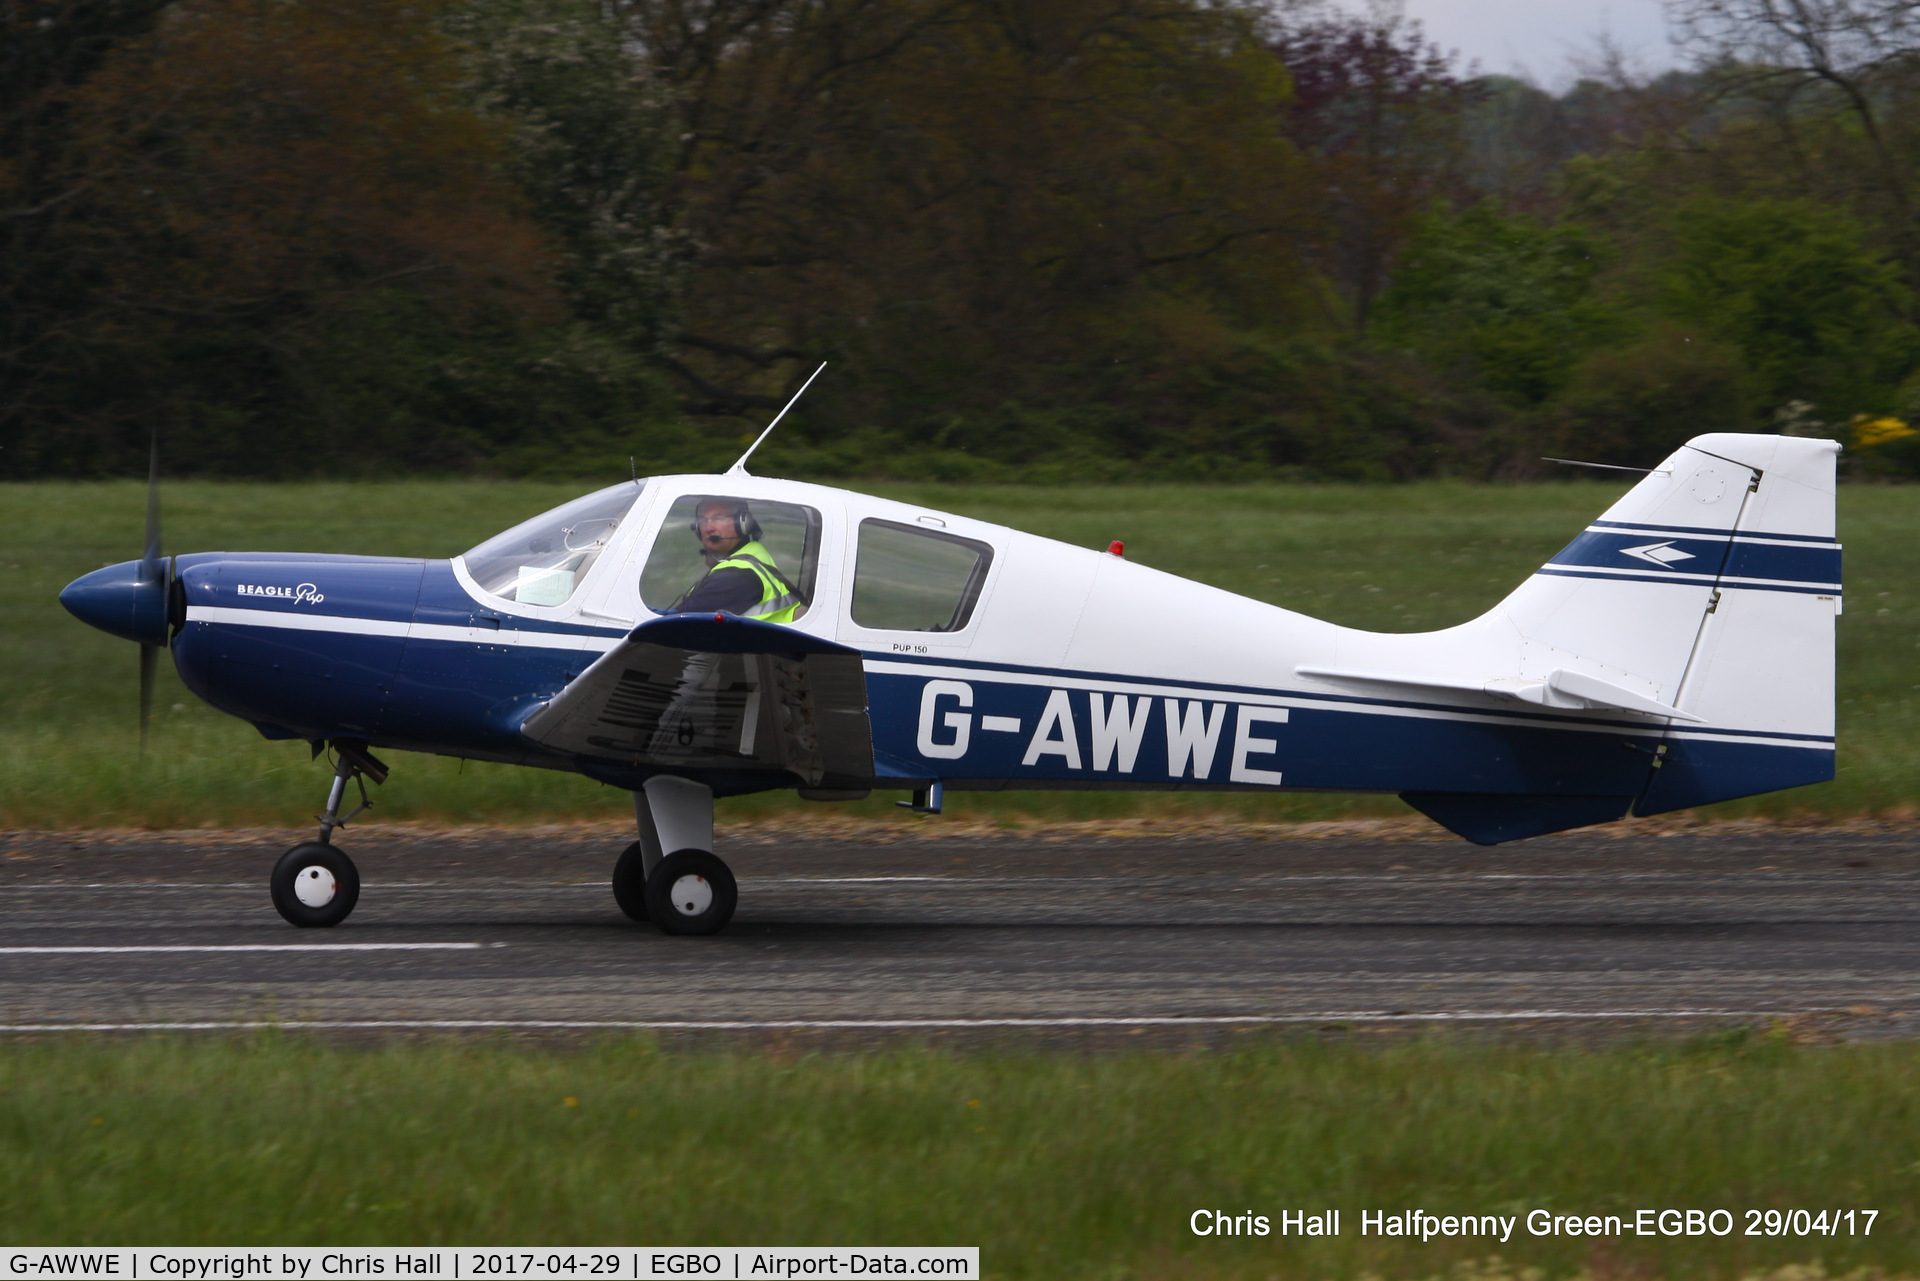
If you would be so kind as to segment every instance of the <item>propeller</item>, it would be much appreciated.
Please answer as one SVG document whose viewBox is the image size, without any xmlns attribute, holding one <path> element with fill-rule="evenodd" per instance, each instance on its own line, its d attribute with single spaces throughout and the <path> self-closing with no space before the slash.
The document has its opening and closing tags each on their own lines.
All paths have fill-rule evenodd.
<svg viewBox="0 0 1920 1281">
<path fill-rule="evenodd" d="M 169 600 L 173 564 L 162 555 L 158 490 L 159 458 L 157 431 L 150 447 L 145 549 L 141 558 L 102 567 L 71 582 L 58 595 L 63 606 L 82 621 L 112 635 L 141 645 L 140 669 L 139 743 L 143 756 L 147 746 L 158 655 L 170 643 Z"/>
<path fill-rule="evenodd" d="M 138 580 L 142 585 L 155 584 L 163 602 L 167 591 L 168 564 L 162 559 L 158 487 L 159 465 L 157 430 L 151 440 L 146 514 L 144 555 L 139 563 Z M 139 744 L 141 756 L 146 754 L 159 646 L 143 643 L 140 650 Z"/>
</svg>

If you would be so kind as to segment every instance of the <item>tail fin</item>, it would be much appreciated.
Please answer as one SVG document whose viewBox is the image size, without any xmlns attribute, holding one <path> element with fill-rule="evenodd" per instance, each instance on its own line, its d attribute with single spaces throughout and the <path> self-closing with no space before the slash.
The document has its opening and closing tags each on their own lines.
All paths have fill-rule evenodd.
<svg viewBox="0 0 1920 1281">
<path fill-rule="evenodd" d="M 1633 808 L 1645 815 L 1832 778 L 1833 774 L 1833 620 L 1840 608 L 1840 549 L 1834 538 L 1836 442 L 1779 436 L 1712 434 L 1691 440 L 1591 525 L 1496 609 L 1522 637 L 1525 675 L 1581 673 L 1678 709 L 1693 719 L 1670 725 L 1651 781 Z"/>
</svg>

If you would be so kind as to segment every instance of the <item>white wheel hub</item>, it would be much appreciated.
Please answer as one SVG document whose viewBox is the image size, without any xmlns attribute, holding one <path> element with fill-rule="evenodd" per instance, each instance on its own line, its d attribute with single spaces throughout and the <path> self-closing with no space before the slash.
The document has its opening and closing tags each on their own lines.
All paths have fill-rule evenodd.
<svg viewBox="0 0 1920 1281">
<path fill-rule="evenodd" d="M 310 908 L 321 908 L 332 902 L 338 891 L 337 879 L 331 870 L 321 865 L 309 865 L 300 869 L 296 875 L 294 883 L 295 895 L 302 904 Z"/>
<path fill-rule="evenodd" d="M 712 887 L 704 877 L 696 874 L 687 874 L 676 879 L 670 890 L 670 899 L 677 912 L 688 917 L 696 917 L 706 912 L 713 902 L 714 896 Z"/>
</svg>

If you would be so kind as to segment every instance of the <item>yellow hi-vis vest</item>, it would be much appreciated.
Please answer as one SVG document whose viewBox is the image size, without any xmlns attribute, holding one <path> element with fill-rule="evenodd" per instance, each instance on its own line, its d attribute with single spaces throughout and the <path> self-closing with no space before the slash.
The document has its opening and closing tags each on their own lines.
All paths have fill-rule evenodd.
<svg viewBox="0 0 1920 1281">
<path fill-rule="evenodd" d="M 742 568 L 753 572 L 762 585 L 762 599 L 741 616 L 776 623 L 790 623 L 806 603 L 779 571 L 770 552 L 758 541 L 747 543 L 714 565 L 710 573 L 726 568 Z"/>
</svg>

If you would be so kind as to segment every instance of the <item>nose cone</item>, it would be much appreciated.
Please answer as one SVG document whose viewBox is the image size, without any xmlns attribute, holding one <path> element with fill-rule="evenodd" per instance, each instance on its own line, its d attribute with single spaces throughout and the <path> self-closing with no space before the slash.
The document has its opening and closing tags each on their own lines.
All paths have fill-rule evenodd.
<svg viewBox="0 0 1920 1281">
<path fill-rule="evenodd" d="M 166 573 L 164 562 L 148 568 L 142 561 L 129 561 L 97 570 L 71 582 L 58 596 L 62 605 L 81 621 L 115 636 L 153 646 L 167 645 Z"/>
</svg>

